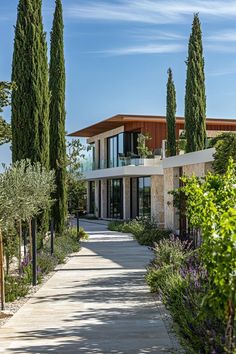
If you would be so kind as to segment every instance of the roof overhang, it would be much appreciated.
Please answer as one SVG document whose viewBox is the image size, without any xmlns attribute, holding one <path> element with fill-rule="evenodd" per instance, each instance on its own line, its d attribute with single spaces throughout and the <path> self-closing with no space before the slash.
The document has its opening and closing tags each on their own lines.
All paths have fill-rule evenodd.
<svg viewBox="0 0 236 354">
<path fill-rule="evenodd" d="M 162 123 L 166 123 L 166 116 L 137 115 L 133 115 L 119 114 L 114 116 L 113 116 L 97 123 L 72 133 L 68 134 L 68 136 L 73 137 L 83 137 L 87 138 L 95 136 L 113 129 L 117 128 L 126 124 L 130 122 L 143 122 Z M 236 131 L 236 119 L 209 118 L 207 118 L 207 126 L 214 125 L 218 125 L 222 126 L 231 125 L 235 126 Z M 184 124 L 184 117 L 176 117 L 176 124 Z"/>
</svg>

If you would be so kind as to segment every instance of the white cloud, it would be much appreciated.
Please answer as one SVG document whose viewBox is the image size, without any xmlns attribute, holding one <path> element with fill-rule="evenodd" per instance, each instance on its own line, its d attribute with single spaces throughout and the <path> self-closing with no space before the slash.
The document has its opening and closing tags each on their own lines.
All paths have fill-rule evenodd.
<svg viewBox="0 0 236 354">
<path fill-rule="evenodd" d="M 207 43 L 209 44 L 205 44 L 204 47 L 205 49 L 212 52 L 227 53 L 236 53 L 236 46 L 228 45 L 213 43 Z"/>
<path fill-rule="evenodd" d="M 221 0 L 194 0 L 190 1 L 172 0 L 162 0 L 158 1 L 154 0 L 120 0 L 113 4 L 109 1 L 101 1 L 98 0 L 89 2 L 85 1 L 79 4 L 69 5 L 65 10 L 67 17 L 91 20 L 137 22 L 161 24 L 170 23 L 176 23 L 183 22 L 186 16 L 198 12 L 202 15 L 220 18 L 232 18 L 236 17 L 236 0 L 230 0 L 225 1 Z"/>
<path fill-rule="evenodd" d="M 184 45 L 178 44 L 160 44 L 154 43 L 156 44 L 151 44 L 136 46 L 130 46 L 112 49 L 103 50 L 94 52 L 94 53 L 103 54 L 109 56 L 121 56 L 127 55 L 148 54 L 160 54 L 177 52 L 181 52 L 185 50 L 186 49 Z"/>
<path fill-rule="evenodd" d="M 224 42 L 235 42 L 236 40 L 236 30 L 234 29 L 227 29 L 227 30 L 216 32 L 206 37 L 208 38 L 205 38 L 209 41 Z"/>
<path fill-rule="evenodd" d="M 136 39 L 139 40 L 149 40 L 154 41 L 152 40 L 169 41 L 180 41 L 188 39 L 184 36 L 180 34 L 172 32 L 168 32 L 146 29 L 144 30 L 138 30 L 135 32 L 130 32 L 131 36 Z"/>
<path fill-rule="evenodd" d="M 231 75 L 236 73 L 236 68 L 229 69 L 221 68 L 219 69 L 218 69 L 214 71 L 208 73 L 208 76 L 217 77 Z"/>
</svg>

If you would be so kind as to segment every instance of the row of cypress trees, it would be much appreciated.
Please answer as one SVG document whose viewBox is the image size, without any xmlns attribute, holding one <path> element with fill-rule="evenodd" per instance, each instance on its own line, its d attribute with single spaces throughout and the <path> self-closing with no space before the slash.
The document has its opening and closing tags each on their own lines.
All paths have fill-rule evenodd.
<svg viewBox="0 0 236 354">
<path fill-rule="evenodd" d="M 56 5 L 51 36 L 50 68 L 48 68 L 46 35 L 43 30 L 42 11 L 42 0 L 19 0 L 17 19 L 15 30 L 14 50 L 12 68 L 12 81 L 16 83 L 17 89 L 13 91 L 12 98 L 12 150 L 13 162 L 27 158 L 34 162 L 39 162 L 47 169 L 55 169 L 57 189 L 54 196 L 56 201 L 51 214 L 54 219 L 56 232 L 62 233 L 64 229 L 65 219 L 67 209 L 66 194 L 66 154 L 65 131 L 65 72 L 63 26 L 62 0 L 55 0 Z M 43 230 L 48 228 L 48 215 L 43 215 Z"/>
<path fill-rule="evenodd" d="M 206 147 L 206 104 L 205 83 L 204 64 L 202 40 L 201 26 L 198 14 L 195 14 L 192 26 L 192 30 L 189 41 L 188 50 L 188 57 L 186 62 L 187 66 L 187 74 L 185 92 L 185 123 L 186 145 L 186 152 L 191 152 L 201 150 Z M 176 107 L 176 92 L 171 69 L 168 70 L 167 95 L 167 106 L 166 110 L 167 128 L 167 148 L 169 156 L 172 156 L 176 155 L 176 129 L 175 125 Z"/>
</svg>

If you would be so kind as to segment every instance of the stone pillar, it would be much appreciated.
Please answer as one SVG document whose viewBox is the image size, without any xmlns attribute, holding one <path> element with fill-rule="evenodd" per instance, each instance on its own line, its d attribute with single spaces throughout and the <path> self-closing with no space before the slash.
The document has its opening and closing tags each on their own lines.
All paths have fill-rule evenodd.
<svg viewBox="0 0 236 354">
<path fill-rule="evenodd" d="M 154 175 L 156 176 L 151 176 L 151 216 L 154 221 L 161 227 L 164 227 L 164 176 L 162 175 Z"/>
<path fill-rule="evenodd" d="M 101 218 L 107 218 L 107 181 L 106 179 L 102 179 L 101 182 Z"/>
<path fill-rule="evenodd" d="M 107 138 L 101 137 L 100 142 L 100 168 L 102 169 L 107 167 Z"/>
<path fill-rule="evenodd" d="M 175 167 L 177 168 L 170 168 L 164 169 L 164 210 L 165 228 L 171 229 L 174 233 L 175 232 L 180 229 L 179 228 L 179 218 L 177 209 L 174 207 L 173 202 L 173 197 L 169 192 L 179 187 L 179 168 Z"/>
<path fill-rule="evenodd" d="M 123 219 L 128 220 L 126 219 L 130 219 L 131 216 L 130 211 L 130 178 L 128 177 L 124 177 L 123 180 Z"/>
</svg>

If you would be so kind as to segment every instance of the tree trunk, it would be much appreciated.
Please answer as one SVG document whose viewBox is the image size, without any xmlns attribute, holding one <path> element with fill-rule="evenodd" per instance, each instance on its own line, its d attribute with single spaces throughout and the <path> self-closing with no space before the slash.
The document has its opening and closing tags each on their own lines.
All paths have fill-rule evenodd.
<svg viewBox="0 0 236 354">
<path fill-rule="evenodd" d="M 225 335 L 226 339 L 226 348 L 228 353 L 232 353 L 235 351 L 233 351 L 235 347 L 234 342 L 234 330 L 235 308 L 233 302 L 231 298 L 228 299 L 227 312 L 228 317 L 227 322 L 226 331 Z"/>
</svg>

